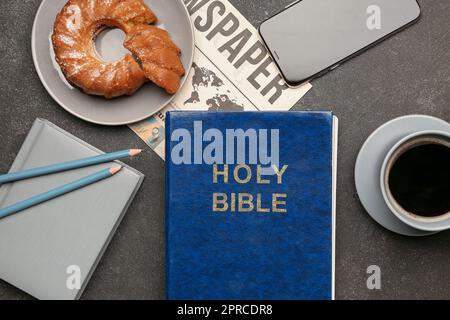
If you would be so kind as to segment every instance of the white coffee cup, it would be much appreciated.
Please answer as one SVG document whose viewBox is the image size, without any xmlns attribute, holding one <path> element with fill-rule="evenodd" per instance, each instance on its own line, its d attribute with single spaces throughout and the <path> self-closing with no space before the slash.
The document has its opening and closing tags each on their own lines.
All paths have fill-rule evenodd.
<svg viewBox="0 0 450 320">
<path fill-rule="evenodd" d="M 419 230 L 425 231 L 436 232 L 450 229 L 450 211 L 441 215 L 430 217 L 421 216 L 404 209 L 398 202 L 392 194 L 389 183 L 389 179 L 392 167 L 399 158 L 403 154 L 415 147 L 427 144 L 438 144 L 450 148 L 450 133 L 442 131 L 420 131 L 407 136 L 396 143 L 387 154 L 383 163 L 380 174 L 380 184 L 384 200 L 389 208 L 396 217 L 409 226 Z"/>
</svg>

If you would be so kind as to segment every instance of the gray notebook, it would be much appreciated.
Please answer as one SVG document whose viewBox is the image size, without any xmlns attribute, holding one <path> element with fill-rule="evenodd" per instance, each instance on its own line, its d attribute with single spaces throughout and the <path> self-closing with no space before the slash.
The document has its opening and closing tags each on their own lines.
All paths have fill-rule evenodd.
<svg viewBox="0 0 450 320">
<path fill-rule="evenodd" d="M 124 167 L 121 172 L 110 178 L 0 220 L 0 278 L 39 299 L 78 299 L 82 293 L 122 218 L 140 186 L 144 177 L 141 173 L 121 163 Z M 37 119 L 29 133 L 11 168 L 10 172 L 101 154 L 102 152 L 45 120 Z M 96 172 L 112 164 L 104 164 L 3 185 L 0 189 L 0 208 Z M 81 286 L 78 290 L 77 280 L 79 270 Z"/>
</svg>

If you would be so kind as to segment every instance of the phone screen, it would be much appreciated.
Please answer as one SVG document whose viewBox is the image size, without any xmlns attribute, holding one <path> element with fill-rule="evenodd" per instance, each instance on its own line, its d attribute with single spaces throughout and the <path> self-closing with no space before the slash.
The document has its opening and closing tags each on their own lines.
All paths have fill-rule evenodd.
<svg viewBox="0 0 450 320">
<path fill-rule="evenodd" d="M 275 62 L 289 85 L 298 85 L 334 68 L 339 64 L 359 52 L 417 20 L 420 15 L 420 8 L 416 0 L 302 0 L 262 23 L 260 27 L 260 33 Z"/>
</svg>

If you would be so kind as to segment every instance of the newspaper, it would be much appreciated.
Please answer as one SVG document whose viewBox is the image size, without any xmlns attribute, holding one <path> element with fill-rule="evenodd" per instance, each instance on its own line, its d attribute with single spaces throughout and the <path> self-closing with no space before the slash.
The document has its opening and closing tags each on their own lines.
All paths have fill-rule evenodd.
<svg viewBox="0 0 450 320">
<path fill-rule="evenodd" d="M 306 84 L 299 88 L 289 88 L 282 79 L 274 63 L 259 37 L 258 32 L 238 10 L 227 0 L 216 1 L 204 0 L 183 0 L 189 12 L 194 27 L 195 39 L 194 61 L 185 83 L 169 105 L 152 117 L 129 126 L 133 131 L 142 139 L 164 160 L 165 154 L 165 131 L 164 122 L 166 112 L 174 110 L 237 111 L 276 111 L 289 110 L 311 88 L 311 84 Z"/>
</svg>

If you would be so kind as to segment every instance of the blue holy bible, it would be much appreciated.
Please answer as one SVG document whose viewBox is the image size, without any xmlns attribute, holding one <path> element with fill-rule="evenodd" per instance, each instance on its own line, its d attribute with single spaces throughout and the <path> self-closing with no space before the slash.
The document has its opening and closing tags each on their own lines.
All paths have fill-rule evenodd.
<svg viewBox="0 0 450 320">
<path fill-rule="evenodd" d="M 167 298 L 177 300 L 298 300 L 303 299 L 326 300 L 334 298 L 334 267 L 335 185 L 337 134 L 337 120 L 331 112 L 168 112 L 166 120 L 166 233 Z"/>
</svg>

